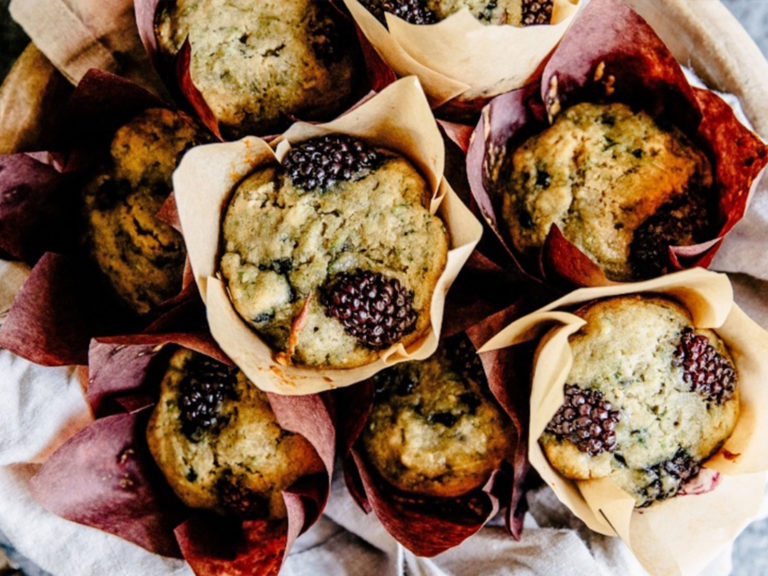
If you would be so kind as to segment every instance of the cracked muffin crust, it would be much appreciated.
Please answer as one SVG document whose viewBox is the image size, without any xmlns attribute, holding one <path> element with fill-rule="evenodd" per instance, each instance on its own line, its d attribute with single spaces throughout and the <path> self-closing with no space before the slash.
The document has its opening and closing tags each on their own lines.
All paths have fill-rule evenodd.
<svg viewBox="0 0 768 576">
<path fill-rule="evenodd" d="M 376 361 L 380 351 L 398 342 L 406 346 L 419 340 L 429 330 L 432 293 L 446 263 L 449 241 L 443 222 L 428 209 L 431 192 L 427 183 L 407 159 L 386 150 L 371 147 L 355 148 L 362 141 L 328 136 L 303 142 L 293 148 L 282 164 L 261 168 L 242 181 L 232 195 L 223 220 L 221 270 L 234 306 L 243 319 L 277 351 L 280 361 L 311 366 L 348 368 Z M 316 171 L 339 176 L 331 179 L 305 177 Z M 346 153 L 346 160 L 335 160 Z"/>
<path fill-rule="evenodd" d="M 83 190 L 87 243 L 94 260 L 118 296 L 137 314 L 147 313 L 180 291 L 186 253 L 181 235 L 168 224 L 157 218 L 157 213 L 171 192 L 171 177 L 179 160 L 187 149 L 208 139 L 205 133 L 184 117 L 168 109 L 150 108 L 135 117 L 117 130 L 110 145 L 109 158 L 97 174 L 86 183 Z"/>
<path fill-rule="evenodd" d="M 172 356 L 161 382 L 159 399 L 149 421 L 146 434 L 150 452 L 177 496 L 189 507 L 211 509 L 224 513 L 253 518 L 285 518 L 286 512 L 281 492 L 300 477 L 325 470 L 314 449 L 305 438 L 282 429 L 277 421 L 266 396 L 239 371 L 201 354 L 180 348 Z"/>
<path fill-rule="evenodd" d="M 430 24 L 442 20 L 466 7 L 475 18 L 486 24 L 507 24 L 517 26 L 525 26 L 539 24 L 548 24 L 551 20 L 553 4 L 552 0 L 362 0 L 362 4 L 378 18 L 384 22 L 384 12 L 389 12 L 414 24 Z"/>
<path fill-rule="evenodd" d="M 328 2 L 316 0 L 273 0 L 257 2 L 253 0 L 169 0 L 160 6 L 156 22 L 156 34 L 161 52 L 171 56 L 176 55 L 188 38 L 191 50 L 190 72 L 192 80 L 218 121 L 225 137 L 236 138 L 249 134 L 266 134 L 278 131 L 292 117 L 313 120 L 327 118 L 339 113 L 351 102 L 356 88 L 363 80 L 361 63 L 354 31 Z"/>
<path fill-rule="evenodd" d="M 523 254 L 532 254 L 542 247 L 552 226 L 556 225 L 566 238 L 593 260 L 611 280 L 623 281 L 654 276 L 666 271 L 668 245 L 689 245 L 707 239 L 712 230 L 716 210 L 711 189 L 713 182 L 712 169 L 706 156 L 677 128 L 659 124 L 647 114 L 621 103 L 597 104 L 587 102 L 575 105 L 558 115 L 553 125 L 509 151 L 494 185 L 501 196 L 502 215 L 515 249 Z"/>
<path fill-rule="evenodd" d="M 457 497 L 482 486 L 506 458 L 512 458 L 516 435 L 509 419 L 490 394 L 480 362 L 470 342 L 462 334 L 443 342 L 434 355 L 425 360 L 401 363 L 377 374 L 373 379 L 376 389 L 374 406 L 361 435 L 361 445 L 368 461 L 387 483 L 403 492 L 431 497 Z"/>
<path fill-rule="evenodd" d="M 634 295 L 608 299 L 589 304 L 576 312 L 587 323 L 568 340 L 573 356 L 573 364 L 566 380 L 565 399 L 539 440 L 549 461 L 564 477 L 583 480 L 608 477 L 635 498 L 637 507 L 676 495 L 686 481 L 696 476 L 702 463 L 717 451 L 734 429 L 739 413 L 738 377 L 726 345 L 713 330 L 695 328 L 686 310 L 669 298 Z"/>
</svg>

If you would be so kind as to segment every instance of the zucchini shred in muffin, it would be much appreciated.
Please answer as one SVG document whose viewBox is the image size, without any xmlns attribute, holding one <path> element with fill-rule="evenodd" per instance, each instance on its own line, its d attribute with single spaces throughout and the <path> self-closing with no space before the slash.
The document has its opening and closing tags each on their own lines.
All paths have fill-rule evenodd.
<svg viewBox="0 0 768 576">
<path fill-rule="evenodd" d="M 636 506 L 643 507 L 678 494 L 686 483 L 698 474 L 703 463 L 718 450 L 731 434 L 738 420 L 740 397 L 735 366 L 723 341 L 711 330 L 694 328 L 686 310 L 670 298 L 634 295 L 607 299 L 588 304 L 575 312 L 587 323 L 568 339 L 573 361 L 564 389 L 565 400 L 548 424 L 539 441 L 550 464 L 564 477 L 577 480 L 607 478 L 635 498 Z"/>
<path fill-rule="evenodd" d="M 116 294 L 137 314 L 147 314 L 180 291 L 186 253 L 181 235 L 167 223 L 159 219 L 157 214 L 172 191 L 171 177 L 181 157 L 189 148 L 208 139 L 206 133 L 184 116 L 165 108 L 150 108 L 136 116 L 116 131 L 110 145 L 108 159 L 84 185 L 83 194 L 86 242 L 91 255 Z"/>
<path fill-rule="evenodd" d="M 714 221 L 717 210 L 711 165 L 706 156 L 677 128 L 659 123 L 644 111 L 636 111 L 621 103 L 600 104 L 580 102 L 557 115 L 553 124 L 508 152 L 494 180 L 500 199 L 503 220 L 516 251 L 524 255 L 533 255 L 543 247 L 552 226 L 557 226 L 564 236 L 599 266 L 610 280 L 624 281 L 655 276 L 668 271 L 668 246 L 694 244 L 711 238 L 718 223 Z"/>
<path fill-rule="evenodd" d="M 475 18 L 484 24 L 507 24 L 517 26 L 525 26 L 550 23 L 553 7 L 553 0 L 409 0 L 361 0 L 362 4 L 381 21 L 385 20 L 384 13 L 388 12 L 413 24 L 431 24 L 442 20 L 466 7 Z"/>
<path fill-rule="evenodd" d="M 468 339 L 460 334 L 443 341 L 436 352 L 426 360 L 405 362 L 378 373 L 372 378 L 376 391 L 373 407 L 359 439 L 367 461 L 384 481 L 399 492 L 430 498 L 456 498 L 483 486 L 492 474 L 505 460 L 512 461 L 517 436 L 509 419 L 490 394 L 481 363 Z"/>
<path fill-rule="evenodd" d="M 356 95 L 356 89 L 364 79 L 362 61 L 353 27 L 327 2 L 316 0 L 292 0 L 257 2 L 252 0 L 168 0 L 160 4 L 156 17 L 155 35 L 161 52 L 168 59 L 177 56 L 185 41 L 189 42 L 191 53 L 189 67 L 191 79 L 215 117 L 225 137 L 236 138 L 249 134 L 266 134 L 280 130 L 292 116 L 315 120 L 331 117 L 342 111 Z"/>
<path fill-rule="evenodd" d="M 443 222 L 429 212 L 430 187 L 416 169 L 403 157 L 346 135 L 326 135 L 299 143 L 288 152 L 281 165 L 264 166 L 245 178 L 233 192 L 223 219 L 220 268 L 236 311 L 277 352 L 281 363 L 350 368 L 377 360 L 380 352 L 396 344 L 407 346 L 419 340 L 430 329 L 430 309 L 434 288 L 446 264 L 449 241 Z"/>
<path fill-rule="evenodd" d="M 281 428 L 270 406 L 267 395 L 254 386 L 241 372 L 207 356 L 185 349 L 178 349 L 171 357 L 160 386 L 160 396 L 148 423 L 146 434 L 150 452 L 176 495 L 189 507 L 208 509 L 245 518 L 283 518 L 287 515 L 281 492 L 302 477 L 323 471 L 324 467 L 315 450 L 305 438 Z"/>
</svg>

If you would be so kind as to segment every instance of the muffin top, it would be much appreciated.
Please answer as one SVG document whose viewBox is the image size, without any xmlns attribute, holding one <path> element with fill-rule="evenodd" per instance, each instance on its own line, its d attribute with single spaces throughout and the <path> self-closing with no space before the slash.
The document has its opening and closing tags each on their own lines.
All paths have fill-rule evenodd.
<svg viewBox="0 0 768 576">
<path fill-rule="evenodd" d="M 391 13 L 413 24 L 430 24 L 444 19 L 463 8 L 468 8 L 471 14 L 481 22 L 487 24 L 506 24 L 520 26 L 550 23 L 553 7 L 553 0 L 362 0 L 364 6 L 383 22 L 385 12 Z"/>
<path fill-rule="evenodd" d="M 322 471 L 323 465 L 314 449 L 306 439 L 281 428 L 270 406 L 266 394 L 259 390 L 239 371 L 201 354 L 180 348 L 172 355 L 160 386 L 160 396 L 149 421 L 146 434 L 150 451 L 174 492 L 187 506 L 208 509 L 249 518 L 283 518 L 287 514 L 281 492 L 300 477 Z"/>
<path fill-rule="evenodd" d="M 551 127 L 531 137 L 507 155 L 494 186 L 501 195 L 502 215 L 516 250 L 524 254 L 534 253 L 543 245 L 552 226 L 556 225 L 567 238 L 602 268 L 608 278 L 620 281 L 654 276 L 666 271 L 669 245 L 688 245 L 707 239 L 716 209 L 712 196 L 712 171 L 706 156 L 676 127 L 659 125 L 651 116 L 621 103 L 602 104 L 580 103 L 560 113 Z"/>
<path fill-rule="evenodd" d="M 462 335 L 441 343 L 435 354 L 426 360 L 401 363 L 377 374 L 374 378 L 376 393 L 373 409 L 361 435 L 362 446 L 368 461 L 391 486 L 408 493 L 431 497 L 456 497 L 482 486 L 505 458 L 511 459 L 517 436 L 509 420 L 487 390 L 487 382 L 478 358 L 470 342 Z"/>
<path fill-rule="evenodd" d="M 564 402 L 547 426 L 540 442 L 549 461 L 565 477 L 582 480 L 608 477 L 635 498 L 638 507 L 675 495 L 685 482 L 697 474 L 702 463 L 717 451 L 734 429 L 739 412 L 738 376 L 726 346 L 714 331 L 695 328 L 686 310 L 669 298 L 634 295 L 611 298 L 590 304 L 575 312 L 587 322 L 569 341 L 573 356 L 573 364 L 566 380 Z"/>
<path fill-rule="evenodd" d="M 147 313 L 180 290 L 186 252 L 181 236 L 168 224 L 158 219 L 156 215 L 171 192 L 171 176 L 184 152 L 192 146 L 206 139 L 204 132 L 187 119 L 168 109 L 150 108 L 135 117 L 116 131 L 110 146 L 109 158 L 83 188 L 87 242 L 92 256 L 116 293 L 131 309 L 140 314 Z"/>
<path fill-rule="evenodd" d="M 362 66 L 353 27 L 345 22 L 328 2 L 315 0 L 173 0 L 162 5 L 156 20 L 156 34 L 160 50 L 167 55 L 175 55 L 188 38 L 191 50 L 190 72 L 192 80 L 218 121 L 225 137 L 235 138 L 250 134 L 266 134 L 279 131 L 293 115 L 306 120 L 329 118 L 342 111 L 350 102 L 355 88 L 362 79 Z"/>
<path fill-rule="evenodd" d="M 400 342 L 406 346 L 422 338 L 429 329 L 432 294 L 447 260 L 448 236 L 442 221 L 429 212 L 430 187 L 416 169 L 403 157 L 346 136 L 332 135 L 308 140 L 291 149 L 281 165 L 264 166 L 246 178 L 234 191 L 223 220 L 221 270 L 235 309 L 278 353 L 281 362 L 323 367 L 353 367 L 376 361 L 380 351 Z"/>
</svg>

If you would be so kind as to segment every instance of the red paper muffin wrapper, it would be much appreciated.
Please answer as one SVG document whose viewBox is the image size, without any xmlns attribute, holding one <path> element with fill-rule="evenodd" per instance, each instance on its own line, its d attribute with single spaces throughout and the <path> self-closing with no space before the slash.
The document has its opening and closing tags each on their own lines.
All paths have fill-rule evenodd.
<svg viewBox="0 0 768 576">
<path fill-rule="evenodd" d="M 187 39 L 177 54 L 170 58 L 163 57 L 160 51 L 155 28 L 156 15 L 163 0 L 134 0 L 134 8 L 139 36 L 151 62 L 176 100 L 180 103 L 184 101 L 201 123 L 205 126 L 220 140 L 224 140 L 218 120 L 194 82 L 190 72 L 190 63 L 193 49 Z M 395 80 L 395 76 L 391 69 L 381 59 L 365 37 L 356 28 L 366 75 L 365 84 L 357 87 L 357 97 L 364 99 L 369 91 L 377 91 Z M 338 9 L 338 2 L 330 1 L 331 5 Z M 338 11 L 348 19 L 348 15 L 343 10 Z M 264 138 L 275 136 L 260 134 Z"/>
<path fill-rule="evenodd" d="M 523 485 L 529 466 L 527 455 L 528 388 L 526 380 L 519 380 L 521 394 L 507 392 L 505 382 L 518 380 L 519 365 L 511 351 L 494 351 L 480 356 L 491 391 L 512 422 L 517 438 L 513 458 L 491 474 L 484 486 L 458 498 L 425 498 L 405 495 L 387 486 L 368 463 L 358 440 L 373 407 L 374 387 L 370 380 L 354 387 L 337 391 L 336 404 L 339 408 L 340 449 L 343 455 L 345 480 L 350 493 L 363 510 L 374 513 L 385 528 L 397 541 L 417 555 L 430 557 L 456 546 L 480 530 L 501 508 L 505 508 L 507 528 L 516 539 L 520 537 L 526 508 Z M 479 323 L 466 329 L 467 315 L 452 315 L 454 298 L 448 300 L 444 337 L 464 332 L 476 347 L 513 319 L 519 316 L 525 308 L 523 301 L 518 301 Z M 453 286 L 451 295 L 462 290 L 462 284 Z"/>
<path fill-rule="evenodd" d="M 283 397 L 269 394 L 269 400 L 281 426 L 306 438 L 314 447 L 324 464 L 325 472 L 301 478 L 282 493 L 287 509 L 287 520 L 240 520 L 186 507 L 176 498 L 153 460 L 146 443 L 145 430 L 169 347 L 181 346 L 225 362 L 230 363 L 207 333 L 164 333 L 105 338 L 92 340 L 89 357 L 90 371 L 87 398 L 96 415 L 95 421 L 64 444 L 40 469 L 31 482 L 32 495 L 46 508 L 64 518 L 109 532 L 137 544 L 154 553 L 185 558 L 198 576 L 224 573 L 233 575 L 276 574 L 295 538 L 317 520 L 327 502 L 334 457 L 335 435 L 330 408 L 321 396 Z"/>
<path fill-rule="evenodd" d="M 504 230 L 498 204 L 489 187 L 489 176 L 498 164 L 506 147 L 520 144 L 528 137 L 544 129 L 561 110 L 581 101 L 620 101 L 643 109 L 653 116 L 669 119 L 703 149 L 712 163 L 720 226 L 713 238 L 693 246 L 669 248 L 668 270 L 709 265 L 725 235 L 745 213 L 751 191 L 768 158 L 768 149 L 761 139 L 741 124 L 727 104 L 712 92 L 691 86 L 669 50 L 643 19 L 620 0 L 593 0 L 576 18 L 547 63 L 537 84 L 498 96 L 483 110 L 467 152 L 468 179 L 479 210 L 505 250 L 514 267 L 530 278 L 567 287 L 610 284 L 601 270 L 553 226 L 545 244 L 536 258 L 525 258 L 514 249 Z"/>
<path fill-rule="evenodd" d="M 83 249 L 80 240 L 80 181 L 111 139 L 117 128 L 142 111 L 151 107 L 169 107 L 154 96 L 129 81 L 103 71 L 91 70 L 84 76 L 67 105 L 65 139 L 58 138 L 62 151 L 0 156 L 0 251 L 11 258 L 23 260 L 33 267 L 31 275 L 18 294 L 6 320 L 0 328 L 0 345 L 23 357 L 43 365 L 86 364 L 90 337 L 135 331 L 152 318 L 137 318 L 127 311 L 111 292 Z M 159 307 L 152 317 L 162 313 L 177 303 L 188 282 L 184 282 L 178 294 Z"/>
</svg>

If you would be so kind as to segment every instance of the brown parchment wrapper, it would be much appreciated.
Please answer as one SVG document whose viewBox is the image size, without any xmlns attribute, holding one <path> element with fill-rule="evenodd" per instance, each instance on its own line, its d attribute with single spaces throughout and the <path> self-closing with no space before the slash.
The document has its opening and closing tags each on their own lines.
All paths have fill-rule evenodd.
<svg viewBox="0 0 768 576">
<path fill-rule="evenodd" d="M 318 473 L 302 477 L 282 492 L 287 511 L 287 520 L 240 519 L 186 507 L 177 499 L 154 462 L 146 443 L 145 430 L 150 411 L 156 400 L 158 383 L 172 348 L 184 347 L 226 363 L 230 362 L 206 332 L 172 332 L 94 339 L 90 345 L 87 399 L 97 418 L 90 425 L 71 438 L 48 459 L 32 479 L 30 486 L 33 495 L 38 502 L 57 515 L 116 535 L 158 554 L 184 558 L 197 576 L 224 574 L 232 576 L 276 575 L 297 536 L 307 530 L 320 516 L 328 498 L 335 451 L 335 434 L 330 404 L 319 396 L 290 397 L 269 395 L 269 401 L 280 425 L 285 429 L 304 436 L 313 446 L 325 467 Z"/>
<path fill-rule="evenodd" d="M 438 107 L 455 98 L 466 101 L 488 97 L 523 86 L 563 35 L 578 9 L 578 0 L 554 0 L 552 24 L 524 27 L 505 25 L 483 25 L 466 8 L 433 25 L 415 25 L 386 12 L 386 27 L 356 0 L 344 0 L 345 4 L 360 28 L 385 62 L 400 76 L 417 75 L 433 107 Z"/>
<path fill-rule="evenodd" d="M 357 108 L 329 123 L 317 125 L 297 123 L 270 144 L 254 137 L 247 137 L 240 141 L 197 147 L 186 154 L 174 176 L 175 197 L 194 277 L 206 306 L 209 325 L 214 338 L 227 354 L 250 379 L 265 391 L 291 395 L 314 393 L 359 382 L 388 366 L 401 361 L 426 358 L 436 350 L 442 322 L 445 294 L 482 235 L 482 226 L 457 197 L 443 177 L 444 155 L 443 142 L 427 102 L 416 78 L 412 77 L 397 81 Z M 399 152 L 411 160 L 420 171 L 434 191 L 429 210 L 440 215 L 450 236 L 450 247 L 445 268 L 436 285 L 431 304 L 431 331 L 407 349 L 399 344 L 382 351 L 379 360 L 359 368 L 328 370 L 282 365 L 276 361 L 274 351 L 240 318 L 229 299 L 225 283 L 218 275 L 220 223 L 231 192 L 241 179 L 260 165 L 279 161 L 293 143 L 326 133 L 344 133 L 363 138 L 372 144 Z"/>
<path fill-rule="evenodd" d="M 757 514 L 763 497 L 768 459 L 765 442 L 768 432 L 768 335 L 734 303 L 730 281 L 725 275 L 697 268 L 638 283 L 598 288 L 582 288 L 510 324 L 485 344 L 480 351 L 492 350 L 516 345 L 533 339 L 539 341 L 532 371 L 531 412 L 528 449 L 531 464 L 566 506 L 592 529 L 603 534 L 621 536 L 648 571 L 654 574 L 695 574 L 704 568 Z M 563 387 L 573 361 L 567 339 L 585 323 L 582 319 L 570 313 L 567 309 L 594 299 L 641 292 L 658 293 L 673 297 L 690 311 L 695 327 L 714 329 L 726 343 L 736 364 L 741 389 L 741 413 L 734 432 L 721 449 L 704 464 L 701 474 L 719 473 L 715 488 L 700 494 L 680 495 L 643 509 L 634 509 L 634 499 L 607 480 L 573 481 L 562 477 L 551 467 L 537 441 L 563 400 Z"/>
</svg>

